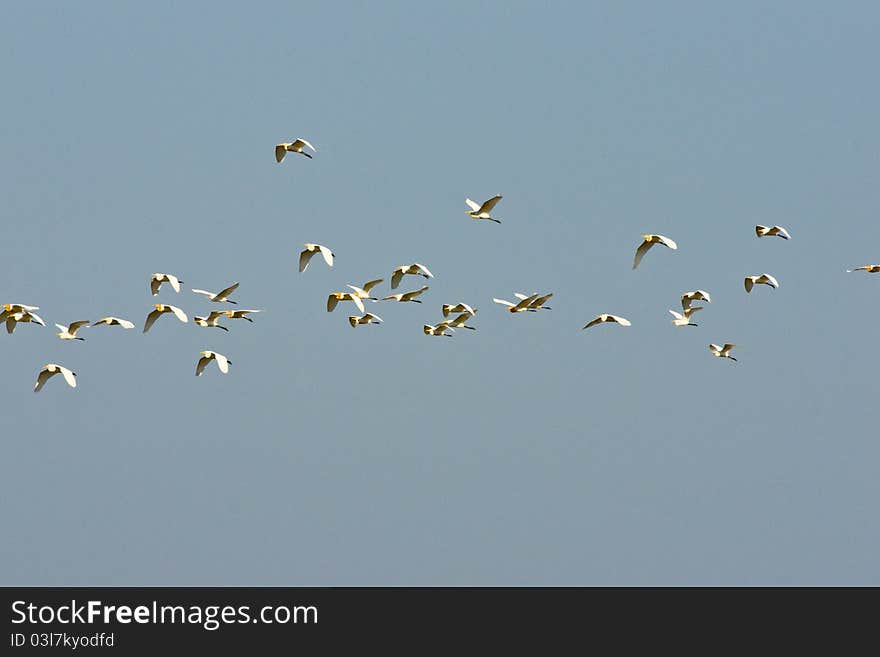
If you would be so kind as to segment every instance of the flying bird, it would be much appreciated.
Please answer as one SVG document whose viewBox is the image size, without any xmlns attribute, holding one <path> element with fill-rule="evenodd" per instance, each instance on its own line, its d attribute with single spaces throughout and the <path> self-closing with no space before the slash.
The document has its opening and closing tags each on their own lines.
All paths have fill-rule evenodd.
<svg viewBox="0 0 880 657">
<path fill-rule="evenodd" d="M 312 159 L 311 155 L 304 151 L 304 147 L 307 147 L 316 153 L 316 148 L 310 143 L 304 139 L 298 138 L 294 142 L 286 143 L 280 143 L 275 146 L 275 152 L 276 162 L 280 163 L 284 158 L 287 152 L 293 152 L 301 154 L 310 159 Z"/>
<path fill-rule="evenodd" d="M 353 290 L 358 297 L 365 300 L 378 301 L 378 298 L 370 296 L 371 289 L 377 285 L 383 282 L 384 279 L 377 279 L 365 282 L 361 288 L 347 283 L 347 287 Z"/>
<path fill-rule="evenodd" d="M 130 329 L 134 328 L 134 323 L 128 320 L 118 318 L 110 316 L 99 319 L 91 325 L 94 326 L 104 324 L 110 326 L 116 325 L 120 326 L 124 329 Z"/>
<path fill-rule="evenodd" d="M 656 244 L 661 244 L 673 250 L 677 250 L 677 244 L 672 240 L 664 236 L 655 234 L 646 234 L 642 236 L 644 241 L 637 248 L 632 268 L 635 270 L 646 253 Z"/>
<path fill-rule="evenodd" d="M 469 198 L 466 198 L 465 202 L 472 209 L 466 212 L 470 216 L 475 219 L 483 219 L 492 221 L 500 224 L 501 220 L 491 217 L 490 213 L 497 203 L 502 199 L 502 195 L 498 194 L 485 201 L 480 205 Z"/>
<path fill-rule="evenodd" d="M 255 309 L 236 309 L 234 310 L 230 310 L 222 311 L 228 318 L 233 319 L 243 319 L 250 322 L 253 322 L 253 320 L 245 315 L 252 313 L 258 313 L 263 311 Z"/>
<path fill-rule="evenodd" d="M 213 351 L 206 350 L 200 352 L 201 357 L 196 365 L 196 370 L 195 374 L 197 377 L 201 375 L 211 360 L 215 360 L 221 373 L 225 374 L 228 373 L 230 361 L 223 355 Z"/>
<path fill-rule="evenodd" d="M 347 292 L 333 292 L 328 296 L 327 305 L 327 311 L 332 312 L 336 307 L 339 301 L 351 301 L 354 303 L 361 313 L 366 312 L 362 301 L 356 294 Z"/>
<path fill-rule="evenodd" d="M 432 336 L 453 337 L 451 333 L 446 333 L 447 328 L 448 329 L 453 332 L 453 329 L 449 328 L 449 323 L 445 321 L 436 325 L 424 324 L 423 327 L 423 332 L 427 335 Z"/>
<path fill-rule="evenodd" d="M 470 315 L 475 315 L 478 310 L 465 303 L 458 303 L 454 305 L 448 304 L 442 304 L 442 313 L 444 317 L 448 317 L 451 313 L 466 313 Z"/>
<path fill-rule="evenodd" d="M 39 309 L 39 307 L 15 303 L 13 304 L 6 304 L 0 305 L 0 322 L 5 322 L 8 316 L 18 313 L 31 312 Z"/>
<path fill-rule="evenodd" d="M 381 323 L 383 320 L 378 316 L 371 313 L 367 313 L 359 317 L 357 316 L 349 316 L 348 320 L 351 326 L 355 328 L 359 325 L 365 324 L 376 323 Z"/>
<path fill-rule="evenodd" d="M 381 300 L 395 300 L 399 302 L 412 302 L 421 303 L 421 301 L 414 298 L 429 289 L 429 286 L 423 286 L 417 290 L 405 293 L 400 293 L 387 296 Z"/>
<path fill-rule="evenodd" d="M 695 301 L 704 301 L 707 303 L 711 303 L 711 298 L 708 292 L 701 290 L 696 290 L 694 291 L 684 293 L 681 297 L 681 305 L 683 311 L 687 311 Z"/>
<path fill-rule="evenodd" d="M 514 313 L 529 311 L 529 305 L 538 298 L 538 294 L 534 294 L 528 297 L 522 297 L 519 293 L 515 293 L 515 296 L 521 300 L 515 304 L 509 301 L 497 298 L 493 298 L 493 302 L 503 305 L 508 307 L 509 312 Z"/>
<path fill-rule="evenodd" d="M 730 355 L 730 350 L 738 345 L 727 343 L 722 346 L 712 343 L 714 344 L 709 344 L 709 349 L 715 357 L 726 358 L 735 361 L 738 359 Z"/>
<path fill-rule="evenodd" d="M 865 271 L 871 273 L 880 273 L 880 264 L 875 265 L 865 265 L 857 267 L 847 270 L 848 273 L 859 271 Z"/>
<path fill-rule="evenodd" d="M 211 311 L 207 317 L 199 316 L 194 316 L 193 319 L 195 324 L 201 327 L 215 327 L 228 332 L 228 328 L 219 324 L 220 317 L 229 317 L 228 313 L 234 311 Z"/>
<path fill-rule="evenodd" d="M 75 373 L 69 369 L 55 363 L 51 363 L 44 366 L 44 368 L 39 372 L 36 383 L 34 388 L 34 392 L 39 392 L 48 379 L 57 374 L 61 373 L 69 386 L 75 388 L 77 384 Z"/>
<path fill-rule="evenodd" d="M 174 290 L 175 292 L 180 293 L 180 285 L 184 282 L 180 280 L 175 276 L 170 274 L 160 273 L 155 273 L 151 275 L 150 284 L 150 288 L 153 296 L 157 295 L 163 282 L 168 282 Z"/>
<path fill-rule="evenodd" d="M 744 282 L 745 289 L 749 294 L 755 284 L 765 284 L 775 289 L 778 288 L 778 282 L 774 277 L 765 273 L 764 274 L 745 277 Z"/>
<path fill-rule="evenodd" d="M 143 333 L 146 333 L 157 319 L 163 314 L 172 313 L 183 323 L 188 323 L 188 316 L 179 308 L 175 306 L 159 303 L 161 304 L 153 304 L 154 310 L 149 313 L 146 318 L 145 324 L 143 329 Z"/>
<path fill-rule="evenodd" d="M 543 305 L 547 300 L 553 296 L 553 292 L 540 296 L 534 294 L 535 298 L 527 306 L 526 310 L 530 312 L 535 312 L 542 309 L 550 310 L 551 308 Z M 514 293 L 514 296 L 521 300 L 528 298 L 527 295 L 520 293 Z"/>
<path fill-rule="evenodd" d="M 476 330 L 476 328 L 465 324 L 466 321 L 473 317 L 473 314 L 466 312 L 460 314 L 452 320 L 445 320 L 443 323 L 447 325 L 450 329 L 461 328 L 472 330 Z"/>
<path fill-rule="evenodd" d="M 769 236 L 777 236 L 786 240 L 790 239 L 790 236 L 786 229 L 778 225 L 770 227 L 760 225 L 756 225 L 755 229 L 756 233 L 759 238 Z"/>
<path fill-rule="evenodd" d="M 54 325 L 61 331 L 56 334 L 61 340 L 79 340 L 84 341 L 85 339 L 81 337 L 77 337 L 76 334 L 79 328 L 90 325 L 90 320 L 86 320 L 82 321 L 77 321 L 72 323 L 67 326 L 56 324 Z"/>
<path fill-rule="evenodd" d="M 679 313 L 673 310 L 669 310 L 673 317 L 672 323 L 676 326 L 698 326 L 697 324 L 690 321 L 691 317 L 694 313 L 703 309 L 702 305 L 686 308 L 683 313 Z"/>
<path fill-rule="evenodd" d="M 205 290 L 197 289 L 192 289 L 192 292 L 204 295 L 212 302 L 225 302 L 233 304 L 237 304 L 238 303 L 227 298 L 239 287 L 239 282 L 235 282 L 228 287 L 216 293 L 213 293 Z"/>
<path fill-rule="evenodd" d="M 393 270 L 391 278 L 391 288 L 396 289 L 404 275 L 418 275 L 426 278 L 432 278 L 433 274 L 424 266 L 418 263 L 415 263 L 410 265 L 402 265 Z"/>
<path fill-rule="evenodd" d="M 307 268 L 311 259 L 316 253 L 320 252 L 324 260 L 328 266 L 333 267 L 334 255 L 330 249 L 322 245 L 309 243 L 304 244 L 305 249 L 300 253 L 299 260 L 299 273 L 304 272 Z"/>
<path fill-rule="evenodd" d="M 13 334 L 18 323 L 35 323 L 45 327 L 44 321 L 37 315 L 31 311 L 22 311 L 18 312 L 15 312 L 6 316 L 5 321 L 8 334 Z"/>
<path fill-rule="evenodd" d="M 628 320 L 622 317 L 609 314 L 601 314 L 581 328 L 586 329 L 598 324 L 608 322 L 617 323 L 623 326 L 631 326 L 631 322 Z"/>
</svg>

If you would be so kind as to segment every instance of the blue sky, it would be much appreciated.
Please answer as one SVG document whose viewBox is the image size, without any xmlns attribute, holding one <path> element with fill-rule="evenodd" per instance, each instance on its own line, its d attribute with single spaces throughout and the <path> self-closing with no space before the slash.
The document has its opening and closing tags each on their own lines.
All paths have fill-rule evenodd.
<svg viewBox="0 0 880 657">
<path fill-rule="evenodd" d="M 1 341 L 0 406 L 6 420 L 0 469 L 2 582 L 10 585 L 259 585 L 880 584 L 876 423 L 878 275 L 843 273 L 852 266 L 880 262 L 878 88 L 880 9 L 873 3 L 595 3 L 306 4 L 271 2 L 253 6 L 57 2 L 6 5 L 0 23 L 5 119 L 0 126 L 2 302 L 38 304 L 49 328 L 24 325 Z M 424 303 L 371 305 L 386 323 L 351 330 L 348 303 L 327 314 L 327 293 L 380 276 L 388 279 L 393 268 L 416 260 L 434 272 Z M 266 311 L 252 324 L 231 321 L 229 334 L 163 318 L 144 336 L 139 328 L 156 299 L 201 315 L 212 307 L 189 288 L 218 289 L 239 280 L 238 303 Z M 439 321 L 441 303 L 476 305 L 476 330 L 437 340 L 422 335 L 422 323 Z M 50 325 L 108 315 L 130 318 L 138 329 L 85 328 L 86 342 L 62 343 Z M 695 328 L 675 328 L 668 322 L 682 292 L 698 287 L 713 293 Z M 512 316 L 490 301 L 516 292 L 554 291 L 550 312 Z M 77 390 L 53 379 L 37 396 L 31 390 L 38 370 L 52 361 L 77 371 Z M 230 375 L 192 376 L 200 349 L 215 349 L 233 360 Z M 295 265 L 304 241 L 328 244 L 338 259 L 331 270 L 318 259 L 300 276 Z M 485 199 L 500 192 L 499 224 L 469 220 L 463 198 Z M 318 146 L 314 160 L 293 156 L 276 165 L 272 147 L 299 135 Z M 631 272 L 633 250 L 647 231 L 675 238 L 678 251 L 656 248 Z M 147 279 L 155 270 L 178 274 L 187 292 L 150 297 Z M 633 327 L 579 328 L 601 311 L 629 317 Z M 781 288 L 743 292 L 744 274 L 776 275 Z M 785 225 L 794 239 L 756 239 L 755 223 Z M 737 364 L 711 357 L 708 343 L 737 342 Z"/>
</svg>

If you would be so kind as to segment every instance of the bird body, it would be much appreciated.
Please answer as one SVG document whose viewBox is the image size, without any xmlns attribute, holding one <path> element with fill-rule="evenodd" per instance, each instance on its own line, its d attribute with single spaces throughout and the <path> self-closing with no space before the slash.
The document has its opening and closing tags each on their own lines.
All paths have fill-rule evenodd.
<svg viewBox="0 0 880 657">
<path fill-rule="evenodd" d="M 175 306 L 164 304 L 153 304 L 154 310 L 149 313 L 145 321 L 143 333 L 146 333 L 157 319 L 164 314 L 172 313 L 183 323 L 188 323 L 188 316 L 179 308 Z"/>
<path fill-rule="evenodd" d="M 370 313 L 366 313 L 360 317 L 356 316 L 349 316 L 348 320 L 351 326 L 355 328 L 359 325 L 365 324 L 376 323 L 381 323 L 383 320 L 378 316 L 374 314 Z"/>
<path fill-rule="evenodd" d="M 620 324 L 622 326 L 631 326 L 631 322 L 628 320 L 622 317 L 609 314 L 601 314 L 581 328 L 586 329 L 601 323 L 611 322 Z"/>
<path fill-rule="evenodd" d="M 767 236 L 777 236 L 786 240 L 790 239 L 790 236 L 786 229 L 778 225 L 770 227 L 760 225 L 756 225 L 755 229 L 756 233 L 759 238 Z"/>
<path fill-rule="evenodd" d="M 752 290 L 754 285 L 759 284 L 764 284 L 776 289 L 779 285 L 776 279 L 770 275 L 765 273 L 760 275 L 746 276 L 744 280 L 744 285 L 745 289 L 749 294 Z"/>
<path fill-rule="evenodd" d="M 448 317 L 451 313 L 466 313 L 473 316 L 478 310 L 465 303 L 458 303 L 454 305 L 448 304 L 442 304 L 442 313 L 444 317 Z"/>
<path fill-rule="evenodd" d="M 327 311 L 332 312 L 336 307 L 339 301 L 351 301 L 354 303 L 361 313 L 366 312 L 362 301 L 356 294 L 349 292 L 333 292 L 328 296 L 327 305 Z"/>
<path fill-rule="evenodd" d="M 82 321 L 76 321 L 67 326 L 56 324 L 54 325 L 61 331 L 56 334 L 61 340 L 79 340 L 84 341 L 84 338 L 75 336 L 78 329 L 82 327 L 87 326 L 91 323 L 87 320 Z"/>
<path fill-rule="evenodd" d="M 180 293 L 180 286 L 183 281 L 181 281 L 174 275 L 162 273 L 155 273 L 151 275 L 150 284 L 150 288 L 153 296 L 157 295 L 161 286 L 164 282 L 168 282 L 174 290 L 175 292 Z"/>
<path fill-rule="evenodd" d="M 228 311 L 211 311 L 207 317 L 198 316 L 194 316 L 193 320 L 195 324 L 201 327 L 215 327 L 228 332 L 228 328 L 219 324 L 220 317 L 228 316 Z"/>
<path fill-rule="evenodd" d="M 681 297 L 681 305 L 683 311 L 687 311 L 695 301 L 704 301 L 707 303 L 711 303 L 711 298 L 708 292 L 701 290 L 696 290 L 694 291 L 684 293 Z"/>
<path fill-rule="evenodd" d="M 280 163 L 284 158 L 287 152 L 293 152 L 301 154 L 310 159 L 313 157 L 306 152 L 303 148 L 307 147 L 316 153 L 316 149 L 312 144 L 305 140 L 298 137 L 295 141 L 287 143 L 280 143 L 275 146 L 275 152 L 276 162 Z"/>
<path fill-rule="evenodd" d="M 224 374 L 228 373 L 230 361 L 223 355 L 213 351 L 206 350 L 200 352 L 201 357 L 197 363 L 195 375 L 198 377 L 202 374 L 207 366 L 212 360 L 216 361 L 220 372 Z"/>
<path fill-rule="evenodd" d="M 412 263 L 414 264 L 400 266 L 393 270 L 391 278 L 391 288 L 396 289 L 404 275 L 418 275 L 426 278 L 432 278 L 433 274 L 425 266 L 418 263 Z"/>
<path fill-rule="evenodd" d="M 683 313 L 679 313 L 673 310 L 669 310 L 673 317 L 672 323 L 676 326 L 698 326 L 698 325 L 690 321 L 691 317 L 694 313 L 703 309 L 701 306 L 695 306 L 685 309 Z"/>
<path fill-rule="evenodd" d="M 369 295 L 372 288 L 383 282 L 384 279 L 374 279 L 363 284 L 363 287 L 359 287 L 349 284 L 346 285 L 360 298 L 366 300 L 378 301 L 378 298 Z"/>
<path fill-rule="evenodd" d="M 521 296 L 519 292 L 514 294 L 521 300 L 515 304 L 509 301 L 497 298 L 493 298 L 493 302 L 503 305 L 508 307 L 509 312 L 514 313 L 525 312 L 529 310 L 530 304 L 538 298 L 538 293 L 527 297 Z"/>
<path fill-rule="evenodd" d="M 730 351 L 738 345 L 727 343 L 721 346 L 714 344 L 709 344 L 709 349 L 715 357 L 726 358 L 735 361 L 738 359 L 730 355 Z"/>
<path fill-rule="evenodd" d="M 865 271 L 869 273 L 880 273 L 880 264 L 875 265 L 865 265 L 857 267 L 847 270 L 847 273 L 850 273 L 858 271 Z"/>
<path fill-rule="evenodd" d="M 258 313 L 263 311 L 255 309 L 236 309 L 234 310 L 230 310 L 222 311 L 228 318 L 233 319 L 245 319 L 246 321 L 253 322 L 253 320 L 245 315 L 252 313 Z"/>
<path fill-rule="evenodd" d="M 216 293 L 200 289 L 192 289 L 192 292 L 204 295 L 212 302 L 225 302 L 234 304 L 238 303 L 227 298 L 239 287 L 239 282 L 235 282 L 228 287 Z"/>
<path fill-rule="evenodd" d="M 18 323 L 35 323 L 45 327 L 44 321 L 35 312 L 25 310 L 23 311 L 8 313 L 5 312 L 5 321 L 8 334 L 13 334 Z"/>
<path fill-rule="evenodd" d="M 421 301 L 414 298 L 429 289 L 429 286 L 424 286 L 411 292 L 394 294 L 385 297 L 381 300 L 395 300 L 399 302 L 412 302 L 421 303 Z"/>
<path fill-rule="evenodd" d="M 34 392 L 39 392 L 48 379 L 57 374 L 61 373 L 69 386 L 75 388 L 77 384 L 76 378 L 76 374 L 66 367 L 53 363 L 49 363 L 39 372 L 36 383 L 34 388 Z"/>
<path fill-rule="evenodd" d="M 110 326 L 116 325 L 120 326 L 124 329 L 129 329 L 134 328 L 134 324 L 128 320 L 118 318 L 110 316 L 99 319 L 91 325 L 94 326 L 104 324 Z"/>
<path fill-rule="evenodd" d="M 673 250 L 677 250 L 677 244 L 672 240 L 662 235 L 654 234 L 646 234 L 642 236 L 644 241 L 639 245 L 636 251 L 632 269 L 635 270 L 646 253 L 656 244 L 661 244 Z"/>
<path fill-rule="evenodd" d="M 465 324 L 466 321 L 473 317 L 473 314 L 468 312 L 463 312 L 453 319 L 442 322 L 447 325 L 450 329 L 461 328 L 472 330 L 476 330 L 476 328 Z"/>
<path fill-rule="evenodd" d="M 466 198 L 466 203 L 471 209 L 465 212 L 474 219 L 483 219 L 492 221 L 501 224 L 500 220 L 492 217 L 490 213 L 496 204 L 502 199 L 502 195 L 498 194 L 485 201 L 480 205 L 468 198 Z"/>
<path fill-rule="evenodd" d="M 18 313 L 33 312 L 31 311 L 39 310 L 39 307 L 15 303 L 11 304 L 6 304 L 0 305 L 0 322 L 5 322 L 8 316 Z"/>
<path fill-rule="evenodd" d="M 306 270 L 311 259 L 316 253 L 320 252 L 324 260 L 328 266 L 332 267 L 335 256 L 329 248 L 319 244 L 305 243 L 304 245 L 305 249 L 300 253 L 299 260 L 299 272 L 301 273 Z"/>
<path fill-rule="evenodd" d="M 453 337 L 451 333 L 446 333 L 446 329 L 453 331 L 454 329 L 450 328 L 448 322 L 444 321 L 436 325 L 424 324 L 423 327 L 423 332 L 427 335 L 441 337 Z"/>
</svg>

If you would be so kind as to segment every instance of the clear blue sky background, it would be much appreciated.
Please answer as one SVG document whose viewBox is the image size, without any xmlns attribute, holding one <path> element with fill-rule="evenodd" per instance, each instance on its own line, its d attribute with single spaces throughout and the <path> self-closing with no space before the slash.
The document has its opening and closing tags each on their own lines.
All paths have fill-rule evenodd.
<svg viewBox="0 0 880 657">
<path fill-rule="evenodd" d="M 20 326 L 14 336 L 1 335 L 0 405 L 5 425 L 0 462 L 0 580 L 7 585 L 879 584 L 877 392 L 880 275 L 843 273 L 851 266 L 880 261 L 879 7 L 869 2 L 702 3 L 269 3 L 233 7 L 215 3 L 6 3 L 0 13 L 0 73 L 4 82 L 0 159 L 2 302 L 37 304 L 50 327 Z M 186 294 L 163 289 L 159 299 L 200 315 L 212 307 L 188 288 L 218 289 L 237 280 L 240 305 L 267 310 L 253 324 L 231 321 L 228 334 L 162 318 L 146 336 L 140 330 L 151 303 L 147 279 L 153 271 L 173 272 L 185 280 Z M 423 304 L 376 304 L 384 326 L 348 327 L 349 303 L 327 314 L 326 295 L 417 260 L 435 272 Z M 452 340 L 425 337 L 420 326 L 439 319 L 442 302 L 477 305 L 476 331 L 458 331 Z M 59 342 L 50 324 L 112 314 L 134 320 L 138 329 L 88 328 L 85 342 Z M 516 292 L 553 291 L 552 312 L 512 316 L 490 301 Z M 675 328 L 668 321 L 681 293 L 697 287 L 713 293 L 695 328 Z M 46 362 L 60 362 L 79 373 L 77 390 L 53 379 L 38 396 L 31 389 Z M 295 270 L 303 241 L 329 244 L 338 257 L 332 270 L 316 259 L 304 275 Z M 502 226 L 466 217 L 464 196 L 481 200 L 497 193 Z M 209 347 L 230 357 L 232 372 L 193 377 L 198 351 Z M 679 251 L 656 248 L 631 272 L 633 251 L 645 231 L 677 239 Z M 312 141 L 319 153 L 274 163 L 273 145 L 300 135 Z M 625 315 L 634 325 L 579 329 L 600 311 Z M 742 277 L 767 271 L 781 286 L 744 293 Z M 740 343 L 738 364 L 711 357 L 708 342 Z M 755 223 L 786 225 L 794 239 L 756 239 Z"/>
</svg>

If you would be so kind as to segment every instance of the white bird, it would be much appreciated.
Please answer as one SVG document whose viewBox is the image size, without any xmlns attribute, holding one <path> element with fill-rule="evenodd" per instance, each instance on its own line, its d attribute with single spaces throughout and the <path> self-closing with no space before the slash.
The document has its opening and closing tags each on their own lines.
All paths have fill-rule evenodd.
<svg viewBox="0 0 880 657">
<path fill-rule="evenodd" d="M 530 312 L 535 312 L 538 310 L 543 309 L 550 310 L 551 308 L 543 305 L 547 300 L 553 296 L 553 293 L 549 293 L 542 296 L 533 295 L 536 297 L 528 304 L 527 310 Z M 513 293 L 520 300 L 526 299 L 527 295 L 520 293 Z"/>
<path fill-rule="evenodd" d="M 538 298 L 538 294 L 534 294 L 528 297 L 521 297 L 519 293 L 515 293 L 515 296 L 521 300 L 515 304 L 509 301 L 497 298 L 493 298 L 493 302 L 503 305 L 508 306 L 509 312 L 514 313 L 529 311 L 529 306 L 534 300 Z"/>
<path fill-rule="evenodd" d="M 212 302 L 225 302 L 234 304 L 238 303 L 227 298 L 239 287 L 239 282 L 235 282 L 228 287 L 216 293 L 213 293 L 209 291 L 198 289 L 192 289 L 192 292 L 204 295 Z"/>
<path fill-rule="evenodd" d="M 108 316 L 98 320 L 91 325 L 94 326 L 101 324 L 105 324 L 109 326 L 113 326 L 116 325 L 120 326 L 124 329 L 132 329 L 135 325 L 131 321 L 114 317 L 112 316 Z"/>
<path fill-rule="evenodd" d="M 351 301 L 354 303 L 361 313 L 366 312 L 362 301 L 356 294 L 348 292 L 333 292 L 328 296 L 327 305 L 327 311 L 332 312 L 336 307 L 339 301 Z"/>
<path fill-rule="evenodd" d="M 316 253 L 320 252 L 324 260 L 328 266 L 333 267 L 334 255 L 330 249 L 322 245 L 310 243 L 304 243 L 305 249 L 300 253 L 299 260 L 299 273 L 304 272 L 307 268 L 311 259 Z"/>
<path fill-rule="evenodd" d="M 790 236 L 786 229 L 777 225 L 771 227 L 767 227 L 762 225 L 756 225 L 755 229 L 756 233 L 759 238 L 767 236 L 777 236 L 786 240 L 790 239 Z"/>
<path fill-rule="evenodd" d="M 233 311 L 211 311 L 207 317 L 199 316 L 194 316 L 193 319 L 195 324 L 201 327 L 215 327 L 228 332 L 228 328 L 219 324 L 219 318 L 224 316 L 228 317 L 227 313 Z"/>
<path fill-rule="evenodd" d="M 444 332 L 448 329 L 453 332 L 454 329 L 449 328 L 449 323 L 445 321 L 437 324 L 438 325 L 423 324 L 423 331 L 426 335 L 448 337 L 453 337 L 452 334 Z"/>
<path fill-rule="evenodd" d="M 631 322 L 628 320 L 622 317 L 609 314 L 601 314 L 581 328 L 586 329 L 598 324 L 608 322 L 618 323 L 622 326 L 631 326 Z"/>
<path fill-rule="evenodd" d="M 700 306 L 686 308 L 682 314 L 670 309 L 669 311 L 673 316 L 672 323 L 676 326 L 697 326 L 699 325 L 690 321 L 691 317 L 694 313 L 703 309 L 704 308 Z"/>
<path fill-rule="evenodd" d="M 774 277 L 765 273 L 760 275 L 746 276 L 743 283 L 748 294 L 756 284 L 765 284 L 775 289 L 778 288 L 778 282 Z"/>
<path fill-rule="evenodd" d="M 681 305 L 684 312 L 689 309 L 695 301 L 704 301 L 711 304 L 711 298 L 708 292 L 701 290 L 697 290 L 684 293 L 681 297 Z"/>
<path fill-rule="evenodd" d="M 717 357 L 723 358 L 727 358 L 731 360 L 736 361 L 737 359 L 729 354 L 730 350 L 738 345 L 726 343 L 722 346 L 712 343 L 714 344 L 709 344 L 709 348 L 713 355 Z"/>
<path fill-rule="evenodd" d="M 470 315 L 475 315 L 478 310 L 465 303 L 458 303 L 454 305 L 448 304 L 442 304 L 442 313 L 444 317 L 448 317 L 451 313 L 466 313 Z"/>
<path fill-rule="evenodd" d="M 175 292 L 180 293 L 180 285 L 184 282 L 180 280 L 175 276 L 170 274 L 160 273 L 153 273 L 150 280 L 150 288 L 153 296 L 157 295 L 161 286 L 164 282 L 168 282 L 174 290 Z"/>
<path fill-rule="evenodd" d="M 225 374 L 228 373 L 230 361 L 223 355 L 213 351 L 207 350 L 200 352 L 201 357 L 197 363 L 195 375 L 200 376 L 203 372 L 210 361 L 215 360 L 221 373 Z"/>
<path fill-rule="evenodd" d="M 0 305 L 0 322 L 4 322 L 9 315 L 26 312 L 31 312 L 39 309 L 39 307 L 15 303 L 13 304 L 6 304 Z"/>
<path fill-rule="evenodd" d="M 230 310 L 222 311 L 228 318 L 233 319 L 243 319 L 250 322 L 253 322 L 253 320 L 245 315 L 252 313 L 258 313 L 263 311 L 256 309 L 236 309 L 234 310 Z"/>
<path fill-rule="evenodd" d="M 405 293 L 400 293 L 387 296 L 381 300 L 395 300 L 399 302 L 412 302 L 421 303 L 421 301 L 414 298 L 429 289 L 429 286 L 424 286 L 416 290 Z"/>
<path fill-rule="evenodd" d="M 45 327 L 44 321 L 37 315 L 31 311 L 22 311 L 18 312 L 15 312 L 6 316 L 5 321 L 8 334 L 13 334 L 18 323 L 35 323 Z"/>
<path fill-rule="evenodd" d="M 39 372 L 36 383 L 34 388 L 34 392 L 39 392 L 47 380 L 56 374 L 61 373 L 69 386 L 75 388 L 77 384 L 75 373 L 69 369 L 55 363 L 51 363 L 44 366 L 44 368 Z"/>
<path fill-rule="evenodd" d="M 875 265 L 865 265 L 857 267 L 847 270 L 848 273 L 859 271 L 865 271 L 871 273 L 880 273 L 880 264 Z"/>
<path fill-rule="evenodd" d="M 452 320 L 445 320 L 444 322 L 450 329 L 461 328 L 472 330 L 476 330 L 476 328 L 465 324 L 466 321 L 473 317 L 473 314 L 466 312 L 460 314 Z"/>
<path fill-rule="evenodd" d="M 188 323 L 188 316 L 179 308 L 175 306 L 164 304 L 153 304 L 154 310 L 150 312 L 146 318 L 145 324 L 143 329 L 143 333 L 146 333 L 157 319 L 162 315 L 168 313 L 172 313 L 183 323 Z"/>
<path fill-rule="evenodd" d="M 650 248 L 659 243 L 673 250 L 677 250 L 677 244 L 672 240 L 664 236 L 655 234 L 646 234 L 642 236 L 644 241 L 637 248 L 632 268 L 636 269 L 641 260 Z"/>
<path fill-rule="evenodd" d="M 66 326 L 55 323 L 55 326 L 61 331 L 56 334 L 61 340 L 79 340 L 84 341 L 85 339 L 81 337 L 77 337 L 76 334 L 79 328 L 90 325 L 90 320 L 86 320 L 82 321 L 76 321 Z"/>
<path fill-rule="evenodd" d="M 393 270 L 391 278 L 391 288 L 396 289 L 404 275 L 417 275 L 422 276 L 427 279 L 433 277 L 433 274 L 424 266 L 418 263 L 416 263 L 409 265 L 402 265 Z"/>
<path fill-rule="evenodd" d="M 298 137 L 294 142 L 286 143 L 280 143 L 275 146 L 275 152 L 276 162 L 280 163 L 284 158 L 287 152 L 293 152 L 301 154 L 310 159 L 313 157 L 306 152 L 303 147 L 307 147 L 316 153 L 316 149 L 312 144 L 305 140 Z"/>
<path fill-rule="evenodd" d="M 350 324 L 354 329 L 358 325 L 374 323 L 381 323 L 383 320 L 378 316 L 371 313 L 367 313 L 359 317 L 357 316 L 349 316 L 348 320 Z"/>
<path fill-rule="evenodd" d="M 383 282 L 384 279 L 376 279 L 364 283 L 362 287 L 358 287 L 350 284 L 346 286 L 354 291 L 359 298 L 366 300 L 378 301 L 378 298 L 370 296 L 371 289 L 377 285 Z"/>
<path fill-rule="evenodd" d="M 468 198 L 466 198 L 466 204 L 472 209 L 466 213 L 475 219 L 481 219 L 490 220 L 500 224 L 501 220 L 491 217 L 489 214 L 496 204 L 502 199 L 502 195 L 498 194 L 487 200 L 480 205 Z"/>
</svg>

